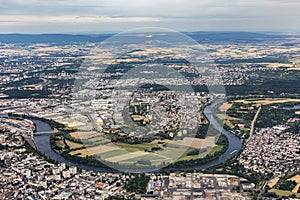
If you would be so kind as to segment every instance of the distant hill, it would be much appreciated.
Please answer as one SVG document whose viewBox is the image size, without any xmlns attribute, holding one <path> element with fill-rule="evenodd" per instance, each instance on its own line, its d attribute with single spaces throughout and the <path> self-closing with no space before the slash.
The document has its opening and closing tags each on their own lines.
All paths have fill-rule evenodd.
<svg viewBox="0 0 300 200">
<path fill-rule="evenodd" d="M 36 34 L 38 35 L 32 34 L 0 34 L 0 43 L 46 43 L 65 44 L 77 42 L 99 42 L 103 41 L 113 35 L 112 34 L 82 35 L 60 34 Z M 228 42 L 259 42 L 267 40 L 279 39 L 283 39 L 288 37 L 287 35 L 265 34 L 260 33 L 242 32 L 194 32 L 190 33 L 184 33 L 200 43 Z"/>
<path fill-rule="evenodd" d="M 195 32 L 191 33 L 185 33 L 189 36 L 195 40 L 200 43 L 221 42 L 237 42 L 241 43 L 254 42 L 259 42 L 268 40 L 279 39 L 283 39 L 288 37 L 287 35 L 267 34 L 260 33 L 244 32 Z"/>
<path fill-rule="evenodd" d="M 106 34 L 100 35 L 79 35 L 59 34 L 41 34 L 37 35 L 31 34 L 0 34 L 0 43 L 58 43 L 63 44 L 77 42 L 100 42 L 106 39 L 111 35 Z"/>
</svg>

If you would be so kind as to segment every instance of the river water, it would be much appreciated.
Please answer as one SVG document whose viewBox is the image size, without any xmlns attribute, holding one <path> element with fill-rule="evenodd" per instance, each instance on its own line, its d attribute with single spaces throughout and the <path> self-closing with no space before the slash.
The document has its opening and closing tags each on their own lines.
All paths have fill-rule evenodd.
<svg viewBox="0 0 300 200">
<path fill-rule="evenodd" d="M 226 152 L 217 159 L 202 165 L 192 166 L 183 169 L 195 170 L 208 168 L 208 167 L 222 163 L 234 156 L 242 147 L 242 140 L 230 132 L 222 128 L 222 125 L 214 118 L 212 112 L 212 108 L 217 104 L 213 104 L 206 107 L 204 111 L 205 115 L 212 125 L 223 134 L 227 136 L 229 142 L 229 146 Z M 60 155 L 56 153 L 51 149 L 50 142 L 50 134 L 45 134 L 33 136 L 37 147 L 40 152 L 50 158 L 61 163 L 65 163 L 70 166 L 76 166 L 83 169 L 97 171 L 111 171 L 100 167 L 91 166 L 71 161 Z M 47 123 L 37 120 L 31 120 L 36 124 L 37 132 L 52 132 L 51 127 Z"/>
<path fill-rule="evenodd" d="M 287 110 L 296 110 L 300 109 L 300 105 L 297 105 L 293 106 L 288 106 L 282 107 L 282 109 Z"/>
<path fill-rule="evenodd" d="M 80 168 L 88 170 L 101 171 L 105 172 L 109 170 L 101 168 L 100 168 L 74 162 L 60 155 L 53 151 L 50 145 L 50 133 L 45 133 L 47 134 L 36 135 L 34 136 L 34 140 L 39 152 L 40 152 L 46 156 L 60 163 L 65 163 L 69 166 L 76 166 Z M 38 120 L 30 120 L 32 121 L 36 124 L 37 132 L 52 132 L 52 130 L 50 126 L 46 123 Z"/>
</svg>

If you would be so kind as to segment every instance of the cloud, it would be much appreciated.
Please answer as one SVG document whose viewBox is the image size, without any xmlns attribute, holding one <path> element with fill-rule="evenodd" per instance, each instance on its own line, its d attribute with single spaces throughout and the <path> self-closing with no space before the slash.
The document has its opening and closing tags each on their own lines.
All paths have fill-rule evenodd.
<svg viewBox="0 0 300 200">
<path fill-rule="evenodd" d="M 0 15 L 0 23 L 1 22 L 22 23 L 52 23 L 50 22 L 69 23 L 108 23 L 135 22 L 155 22 L 160 20 L 158 18 L 144 17 L 121 17 L 99 16 L 72 16 L 68 15 L 64 16 L 43 16 L 35 17 L 37 16 L 20 15 L 6 16 Z M 2 19 L 7 19 L 5 20 L 1 20 Z"/>
<path fill-rule="evenodd" d="M 15 32 L 19 30 L 35 31 L 39 25 L 44 30 L 55 32 L 62 31 L 61 27 L 64 26 L 63 31 L 75 31 L 72 25 L 76 24 L 77 28 L 89 30 L 95 29 L 94 24 L 99 25 L 98 31 L 121 30 L 125 28 L 132 28 L 140 26 L 161 26 L 186 31 L 218 29 L 223 30 L 246 30 L 244 31 L 259 30 L 281 31 L 287 29 L 300 30 L 299 26 L 296 19 L 300 18 L 300 0 L 234 0 L 230 1 L 226 0 L 124 0 L 28 0 L 0 0 L 0 23 L 2 30 Z"/>
</svg>

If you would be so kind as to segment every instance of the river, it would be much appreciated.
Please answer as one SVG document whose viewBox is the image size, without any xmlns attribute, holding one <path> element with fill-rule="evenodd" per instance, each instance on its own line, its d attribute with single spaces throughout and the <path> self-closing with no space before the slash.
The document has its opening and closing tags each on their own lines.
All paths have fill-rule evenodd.
<svg viewBox="0 0 300 200">
<path fill-rule="evenodd" d="M 47 134 L 36 135 L 34 136 L 34 140 L 39 152 L 40 152 L 46 156 L 60 163 L 65 163 L 70 166 L 76 166 L 83 169 L 97 171 L 101 171 L 105 172 L 109 170 L 101 168 L 100 168 L 79 163 L 71 161 L 68 159 L 53 151 L 50 145 L 50 133 L 45 133 Z M 32 121 L 36 124 L 37 132 L 52 132 L 52 130 L 50 126 L 46 123 L 38 120 L 30 120 Z"/>
<path fill-rule="evenodd" d="M 287 110 L 296 110 L 300 109 L 300 105 L 297 105 L 293 106 L 288 106 L 282 107 L 282 109 Z"/>
<path fill-rule="evenodd" d="M 212 113 L 212 108 L 218 103 L 215 103 L 205 108 L 204 112 L 207 118 L 213 126 L 223 134 L 227 136 L 229 143 L 228 150 L 217 159 L 209 162 L 205 164 L 195 166 L 191 166 L 183 169 L 195 170 L 208 168 L 208 167 L 222 163 L 231 158 L 236 154 L 237 154 L 242 147 L 242 140 L 238 137 L 230 132 L 222 128 L 222 126 L 214 117 Z M 100 167 L 96 167 L 78 163 L 69 160 L 53 151 L 50 145 L 50 133 L 49 134 L 35 135 L 34 138 L 36 145 L 38 149 L 41 153 L 54 160 L 61 163 L 65 163 L 70 166 L 76 166 L 83 169 L 97 171 L 108 171 L 108 170 Z M 47 123 L 37 120 L 31 120 L 36 124 L 37 132 L 51 132 L 51 127 Z"/>
</svg>

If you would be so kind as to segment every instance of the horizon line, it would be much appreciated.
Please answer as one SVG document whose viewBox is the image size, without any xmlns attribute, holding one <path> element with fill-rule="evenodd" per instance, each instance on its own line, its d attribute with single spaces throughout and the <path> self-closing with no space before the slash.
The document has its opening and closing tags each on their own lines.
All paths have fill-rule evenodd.
<svg viewBox="0 0 300 200">
<path fill-rule="evenodd" d="M 92 35 L 109 35 L 114 34 L 125 33 L 128 31 L 105 31 L 101 32 L 51 32 L 35 33 L 17 32 L 1 33 L 0 31 L 0 35 L 72 35 L 77 36 L 81 35 L 85 36 Z M 178 31 L 178 33 L 225 33 L 248 33 L 267 34 L 287 34 L 291 35 L 295 34 L 300 34 L 300 32 L 290 31 L 250 31 L 252 30 L 247 31 L 231 30 L 233 31 L 223 30 L 201 30 L 197 31 Z M 135 32 L 138 33 L 147 33 L 145 32 Z M 159 33 L 157 32 L 148 32 L 151 33 Z"/>
</svg>

